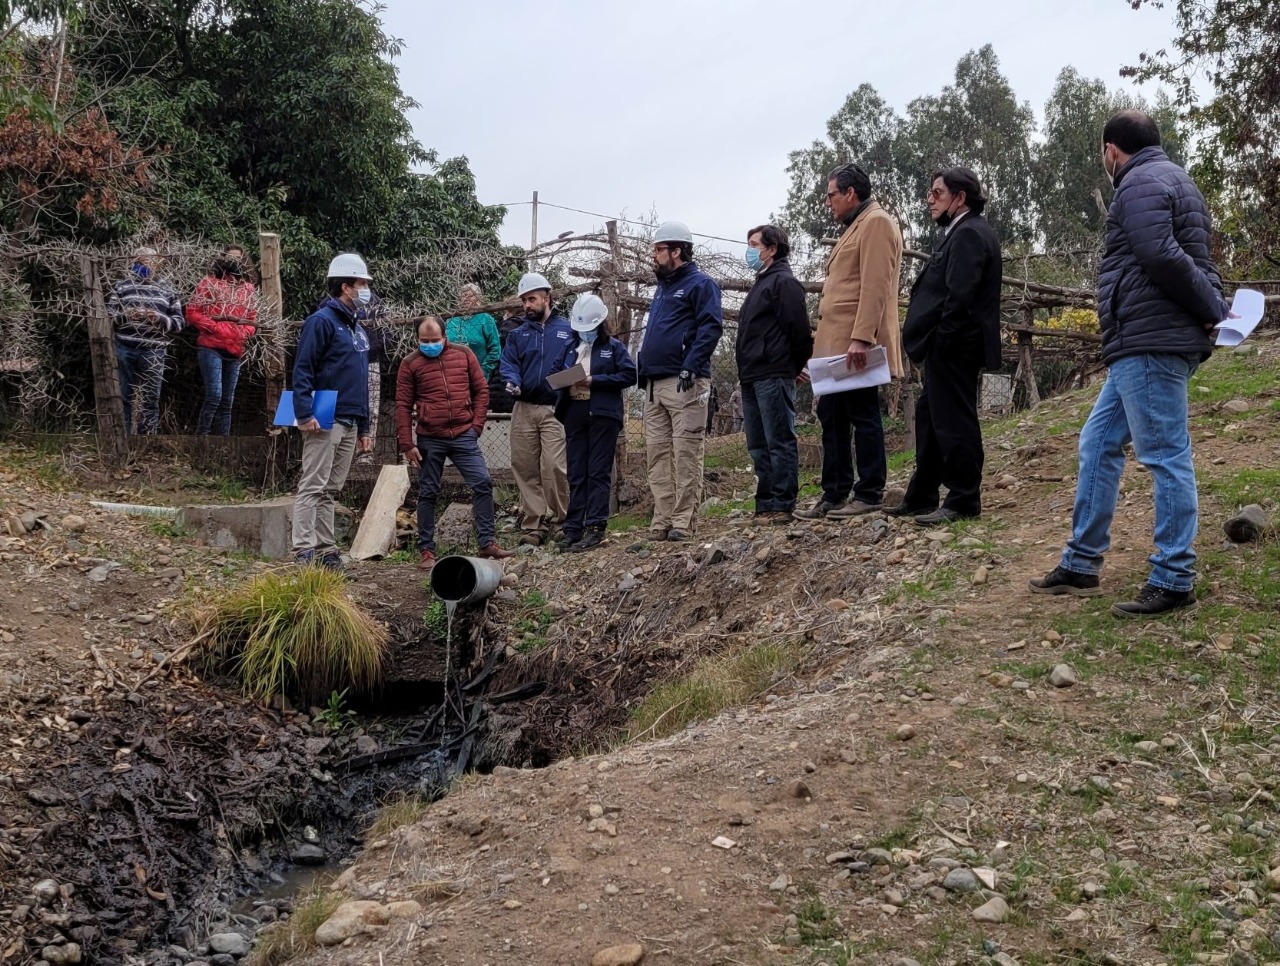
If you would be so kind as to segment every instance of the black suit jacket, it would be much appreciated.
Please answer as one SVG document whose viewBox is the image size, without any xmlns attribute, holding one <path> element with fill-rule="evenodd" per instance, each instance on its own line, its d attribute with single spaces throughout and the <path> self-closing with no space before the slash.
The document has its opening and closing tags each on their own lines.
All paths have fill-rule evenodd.
<svg viewBox="0 0 1280 966">
<path fill-rule="evenodd" d="M 1001 366 L 1000 331 L 1000 301 L 1002 260 L 999 242 L 995 232 L 981 215 L 969 212 L 951 231 L 938 246 L 914 283 L 903 329 L 903 347 L 912 361 L 920 365 L 932 350 L 970 355 L 980 358 L 985 369 L 994 370 Z"/>
</svg>

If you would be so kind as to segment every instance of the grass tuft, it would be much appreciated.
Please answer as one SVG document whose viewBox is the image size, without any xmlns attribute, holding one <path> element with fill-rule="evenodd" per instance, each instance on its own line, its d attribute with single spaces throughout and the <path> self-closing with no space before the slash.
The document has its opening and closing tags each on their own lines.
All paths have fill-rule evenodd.
<svg viewBox="0 0 1280 966">
<path fill-rule="evenodd" d="M 380 808 L 365 837 L 370 842 L 384 838 L 400 827 L 412 824 L 418 820 L 428 807 L 428 802 L 419 795 L 409 793 L 393 797 Z"/>
<path fill-rule="evenodd" d="M 366 692 L 380 682 L 387 639 L 386 629 L 364 612 L 346 595 L 344 577 L 317 566 L 260 575 L 202 609 L 195 620 L 212 665 L 232 669 L 247 696 L 263 701 L 282 693 L 308 704 L 318 703 L 334 691 Z"/>
<path fill-rule="evenodd" d="M 627 740 L 666 736 L 677 732 L 691 723 L 709 719 L 729 708 L 740 706 L 767 688 L 778 678 L 794 672 L 804 660 L 804 650 L 798 644 L 758 643 L 740 652 L 703 660 L 687 675 L 660 685 L 632 712 Z"/>
<path fill-rule="evenodd" d="M 315 932 L 333 913 L 342 900 L 340 894 L 317 890 L 298 900 L 293 913 L 287 921 L 280 922 L 258 934 L 247 962 L 248 966 L 277 966 L 316 950 Z"/>
</svg>

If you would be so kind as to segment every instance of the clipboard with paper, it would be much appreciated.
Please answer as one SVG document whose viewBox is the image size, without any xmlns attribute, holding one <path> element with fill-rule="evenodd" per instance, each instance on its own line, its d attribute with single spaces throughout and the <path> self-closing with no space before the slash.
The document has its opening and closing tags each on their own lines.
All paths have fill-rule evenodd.
<svg viewBox="0 0 1280 966">
<path fill-rule="evenodd" d="M 811 359 L 808 368 L 814 396 L 830 395 L 851 390 L 888 384 L 892 379 L 884 346 L 877 346 L 867 352 L 867 366 L 861 370 L 849 369 L 844 355 Z"/>
<path fill-rule="evenodd" d="M 570 387 L 586 378 L 586 373 L 584 365 L 579 363 L 569 368 L 548 376 L 547 383 L 554 389 L 558 390 Z"/>
<path fill-rule="evenodd" d="M 1227 347 L 1238 346 L 1250 336 L 1265 314 L 1265 297 L 1262 292 L 1242 287 L 1235 292 L 1230 311 L 1235 317 L 1224 320 L 1214 328 L 1215 345 Z"/>
</svg>

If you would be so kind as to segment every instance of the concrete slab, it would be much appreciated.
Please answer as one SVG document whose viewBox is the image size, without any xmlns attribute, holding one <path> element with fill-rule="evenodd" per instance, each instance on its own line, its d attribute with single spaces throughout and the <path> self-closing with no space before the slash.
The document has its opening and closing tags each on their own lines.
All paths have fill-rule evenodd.
<svg viewBox="0 0 1280 966">
<path fill-rule="evenodd" d="M 220 549 L 241 551 L 270 559 L 286 559 L 292 556 L 291 538 L 293 497 L 284 497 L 262 502 L 227 505 L 206 505 L 185 507 L 180 510 L 175 522 L 179 527 L 192 532 L 197 542 Z M 350 531 L 353 517 L 349 509 L 339 506 L 335 515 L 336 536 L 341 544 Z"/>
</svg>

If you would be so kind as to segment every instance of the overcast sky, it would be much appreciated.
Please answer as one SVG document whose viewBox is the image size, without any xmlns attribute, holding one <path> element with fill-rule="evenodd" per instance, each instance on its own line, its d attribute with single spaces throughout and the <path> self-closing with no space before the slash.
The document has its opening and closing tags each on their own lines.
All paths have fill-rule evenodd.
<svg viewBox="0 0 1280 966">
<path fill-rule="evenodd" d="M 871 83 L 900 113 L 915 96 L 937 92 L 953 79 L 955 63 L 965 52 L 991 42 L 1018 97 L 1041 113 L 1058 71 L 1067 64 L 1117 87 L 1119 67 L 1169 43 L 1173 28 L 1169 10 L 1132 10 L 1126 0 L 897 0 L 851 3 L 809 0 L 691 0 L 627 4 L 597 0 L 452 0 L 383 0 L 386 32 L 404 41 L 405 53 L 396 61 L 403 90 L 422 105 L 411 116 L 419 140 L 445 157 L 466 155 L 477 180 L 478 197 L 485 203 L 527 202 L 535 189 L 543 202 L 608 214 L 685 220 L 694 232 L 737 238 L 783 206 L 787 192 L 786 155 L 823 134 L 826 121 L 860 83 Z M 539 240 L 599 227 L 604 219 L 540 207 Z M 512 205 L 502 232 L 505 241 L 522 245 L 530 242 L 530 205 Z"/>
</svg>

